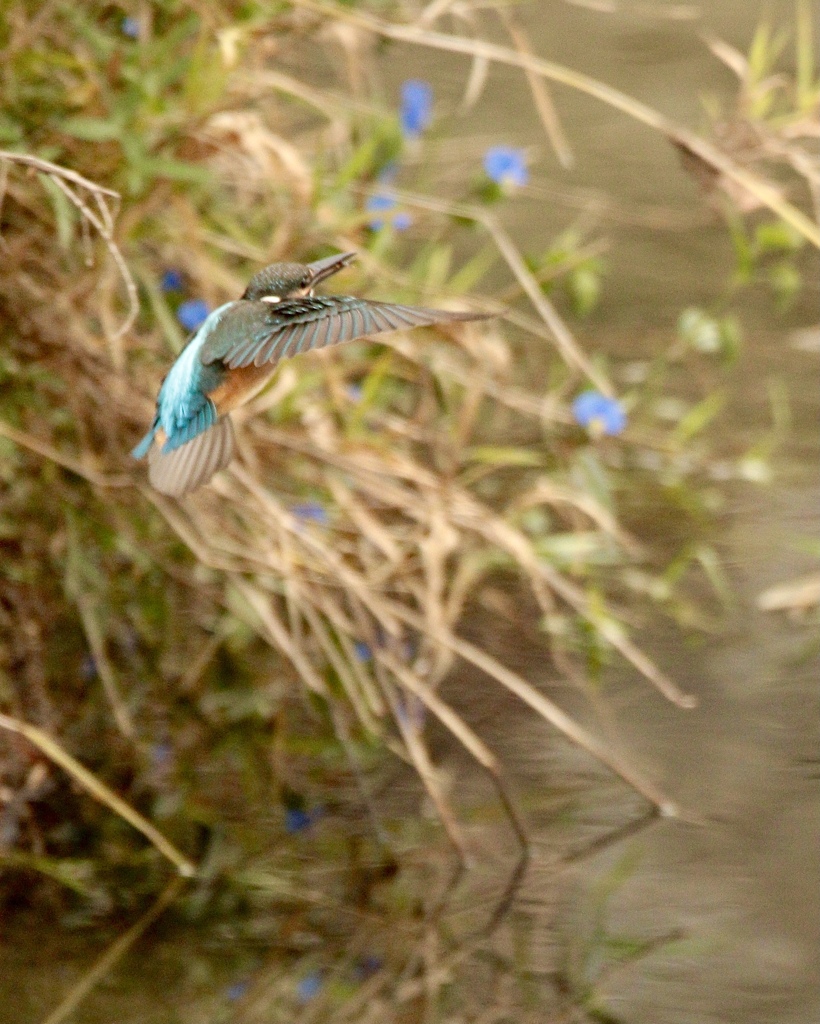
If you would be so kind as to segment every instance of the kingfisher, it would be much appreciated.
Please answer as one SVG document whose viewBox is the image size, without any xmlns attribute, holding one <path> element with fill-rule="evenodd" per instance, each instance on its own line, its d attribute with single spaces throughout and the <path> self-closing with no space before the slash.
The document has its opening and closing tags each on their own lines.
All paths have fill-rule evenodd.
<svg viewBox="0 0 820 1024">
<path fill-rule="evenodd" d="M 455 312 L 373 301 L 346 295 L 315 295 L 313 288 L 348 265 L 357 255 L 349 251 L 306 264 L 291 262 L 276 262 L 259 271 L 251 280 L 241 298 L 224 304 L 211 312 L 185 346 L 163 381 L 157 399 L 155 417 L 148 432 L 131 453 L 137 460 L 149 456 L 149 481 L 158 492 L 181 498 L 206 483 L 232 460 L 236 444 L 229 414 L 258 392 L 275 370 L 279 361 L 306 352 L 394 330 L 447 322 L 485 319 L 487 313 Z"/>
</svg>

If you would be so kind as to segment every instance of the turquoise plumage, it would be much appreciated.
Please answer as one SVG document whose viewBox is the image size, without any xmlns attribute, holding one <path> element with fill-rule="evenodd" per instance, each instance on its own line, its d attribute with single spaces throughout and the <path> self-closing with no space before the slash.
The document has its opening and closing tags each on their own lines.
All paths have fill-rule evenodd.
<svg viewBox="0 0 820 1024">
<path fill-rule="evenodd" d="M 252 395 L 270 376 L 281 359 L 387 331 L 444 322 L 482 319 L 486 314 L 452 312 L 370 301 L 350 296 L 313 296 L 315 285 L 345 267 L 354 257 L 354 253 L 344 253 L 308 264 L 285 263 L 271 264 L 253 277 L 241 299 L 223 305 L 211 312 L 174 363 L 159 390 L 155 418 L 147 434 L 132 451 L 133 458 L 149 457 L 149 481 L 161 492 L 178 498 L 202 485 L 229 462 L 234 452 L 233 430 L 227 413 Z"/>
</svg>

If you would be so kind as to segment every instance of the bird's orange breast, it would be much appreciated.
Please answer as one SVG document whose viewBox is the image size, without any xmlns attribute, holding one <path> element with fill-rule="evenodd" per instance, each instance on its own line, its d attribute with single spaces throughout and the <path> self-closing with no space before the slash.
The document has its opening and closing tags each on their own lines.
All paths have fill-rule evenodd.
<svg viewBox="0 0 820 1024">
<path fill-rule="evenodd" d="M 267 364 L 260 367 L 251 366 L 229 370 L 225 379 L 217 388 L 207 394 L 214 403 L 220 416 L 236 408 L 252 397 L 255 392 L 273 372 L 275 368 Z"/>
</svg>

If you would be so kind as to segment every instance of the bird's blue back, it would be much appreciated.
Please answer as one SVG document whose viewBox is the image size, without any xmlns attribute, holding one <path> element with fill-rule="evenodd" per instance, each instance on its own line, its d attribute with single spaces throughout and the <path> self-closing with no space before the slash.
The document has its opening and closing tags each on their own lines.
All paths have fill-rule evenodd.
<svg viewBox="0 0 820 1024">
<path fill-rule="evenodd" d="M 185 443 L 216 420 L 216 413 L 207 395 L 220 384 L 224 376 L 224 368 L 220 364 L 202 365 L 200 354 L 203 346 L 223 315 L 234 303 L 230 302 L 219 307 L 211 313 L 187 345 L 171 368 L 162 385 L 157 399 L 157 413 L 159 424 L 167 436 L 166 449 L 171 450 Z"/>
<path fill-rule="evenodd" d="M 169 371 L 159 391 L 155 419 L 149 431 L 132 453 L 135 458 L 143 458 L 147 453 L 159 428 L 167 435 L 163 451 L 170 452 L 191 440 L 214 424 L 217 418 L 216 410 L 208 395 L 224 380 L 225 368 L 219 363 L 204 366 L 200 358 L 202 347 L 227 310 L 236 303 L 231 302 L 221 306 L 212 312 L 187 344 Z"/>
</svg>

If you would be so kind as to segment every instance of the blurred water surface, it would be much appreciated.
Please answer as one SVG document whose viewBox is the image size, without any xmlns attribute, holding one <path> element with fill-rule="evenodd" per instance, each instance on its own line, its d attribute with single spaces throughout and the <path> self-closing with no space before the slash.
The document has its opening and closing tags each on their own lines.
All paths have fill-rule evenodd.
<svg viewBox="0 0 820 1024">
<path fill-rule="evenodd" d="M 728 425 L 730 447 L 740 451 L 769 419 L 766 384 L 776 376 L 787 382 L 795 416 L 792 436 L 776 461 L 777 477 L 771 487 L 731 486 L 715 537 L 737 591 L 737 606 L 724 629 L 697 649 L 662 628 L 640 639 L 677 680 L 700 697 L 700 708 L 687 713 L 674 709 L 625 680 L 617 685 L 616 709 L 625 742 L 681 802 L 710 820 L 705 827 L 660 823 L 589 865 L 590 876 L 609 867 L 630 843 L 640 860 L 637 869 L 615 899 L 616 931 L 662 934 L 681 927 L 698 941 L 692 956 L 661 950 L 618 972 L 604 985 L 608 1008 L 621 1020 L 689 1024 L 712 1021 L 788 1024 L 820 1019 L 820 856 L 817 788 L 818 658 L 801 626 L 755 610 L 755 598 L 765 587 L 815 569 L 817 562 L 797 548 L 798 537 L 817 537 L 820 523 L 819 356 L 792 347 L 789 332 L 819 322 L 818 263 L 813 257 L 810 288 L 801 305 L 780 317 L 763 301 L 742 311 L 747 347 L 736 376 Z M 724 231 L 705 223 L 695 188 L 682 174 L 675 154 L 657 139 L 606 108 L 561 91 L 560 104 L 578 158 L 572 175 L 549 170 L 558 195 L 567 180 L 617 199 L 618 212 L 664 206 L 690 216 L 694 226 L 665 230 L 611 221 L 611 275 L 588 337 L 591 345 L 633 356 L 648 355 L 685 305 L 712 300 L 731 260 Z M 701 22 L 604 16 L 562 4 L 531 5 L 525 13 L 529 29 L 544 56 L 582 68 L 687 124 L 703 123 L 697 104 L 705 92 L 726 96 L 732 79 L 697 40 L 696 31 L 705 28 L 745 50 L 758 17 L 789 19 L 791 4 L 701 3 Z M 506 70 L 492 96 L 498 125 L 506 123 L 502 97 L 513 76 Z M 532 215 L 519 208 L 518 231 L 532 233 Z M 508 738 L 509 758 L 534 758 Z M 566 216 L 566 207 L 557 201 L 546 216 Z M 653 536 L 664 527 L 656 521 L 645 524 Z"/>
</svg>

